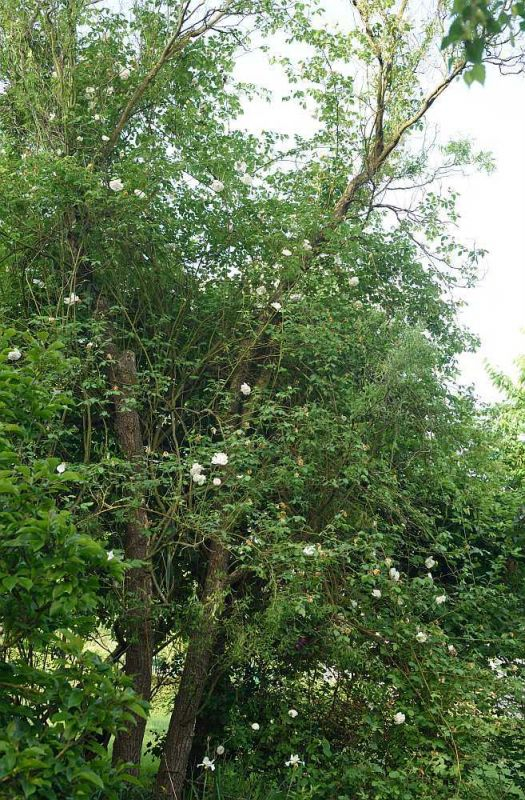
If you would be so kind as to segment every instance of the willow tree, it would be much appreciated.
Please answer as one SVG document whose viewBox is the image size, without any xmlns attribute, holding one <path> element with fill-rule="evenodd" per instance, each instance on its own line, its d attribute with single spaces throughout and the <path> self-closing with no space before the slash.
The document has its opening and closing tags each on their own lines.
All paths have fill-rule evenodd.
<svg viewBox="0 0 525 800">
<path fill-rule="evenodd" d="M 391 485 L 397 448 L 421 470 L 418 454 L 432 416 L 432 393 L 440 394 L 439 418 L 445 420 L 448 400 L 441 392 L 467 339 L 455 323 L 450 290 L 458 280 L 471 280 L 478 254 L 461 248 L 448 234 L 445 221 L 455 215 L 453 195 L 439 193 L 436 182 L 452 170 L 485 160 L 464 143 L 450 144 L 437 161 L 420 136 L 428 110 L 467 67 L 462 56 L 440 64 L 435 55 L 441 36 L 441 3 L 424 15 L 415 3 L 357 2 L 345 6 L 340 28 L 331 32 L 315 2 L 289 7 L 283 2 L 178 3 L 136 2 L 127 17 L 110 13 L 86 0 L 52 3 L 0 4 L 2 32 L 0 119 L 2 144 L 2 283 L 4 312 L 20 324 L 55 330 L 81 364 L 69 387 L 78 400 L 56 442 L 62 459 L 83 463 L 84 487 L 78 501 L 67 497 L 80 527 L 109 542 L 128 564 L 124 589 L 107 592 L 101 623 L 112 627 L 116 644 L 112 653 L 143 700 L 151 698 L 153 657 L 175 642 L 184 657 L 157 779 L 156 795 L 180 799 L 202 704 L 216 685 L 208 674 L 232 659 L 243 638 L 237 625 L 246 606 L 273 586 L 278 595 L 283 583 L 278 570 L 264 572 L 248 529 L 258 513 L 269 534 L 263 560 L 290 565 L 300 550 L 306 558 L 333 535 L 335 550 L 384 521 L 394 506 L 377 496 L 372 504 L 356 502 L 362 479 L 341 483 L 313 446 L 309 470 L 326 472 L 328 481 L 302 486 L 302 512 L 294 515 L 281 483 L 290 477 L 292 455 L 301 476 L 308 441 L 292 441 L 311 415 L 325 439 L 330 415 L 355 410 L 350 438 L 334 423 L 333 462 L 341 471 L 370 445 L 359 432 L 382 403 L 395 410 L 388 423 L 403 434 L 388 443 L 392 461 L 385 472 L 374 462 L 386 491 L 402 501 Z M 254 88 L 240 81 L 236 55 L 279 30 L 305 50 L 300 64 L 283 59 L 293 97 L 310 109 L 319 121 L 314 135 L 289 141 L 269 131 L 258 138 L 232 125 Z M 145 723 L 140 716 L 114 743 L 113 760 L 139 763 Z M 386 379 L 411 348 L 420 354 L 421 368 L 402 392 Z M 406 490 L 415 533 L 425 529 L 421 484 Z M 340 409 L 330 401 L 330 372 L 355 388 Z M 359 347 L 353 351 L 341 330 L 345 313 Z M 407 572 L 421 562 L 418 548 L 405 554 Z M 290 353 L 303 364 L 308 384 L 291 368 Z M 409 398 L 415 398 L 409 424 L 402 421 Z M 410 189 L 420 193 L 414 203 L 402 200 Z M 429 392 L 414 391 L 422 380 Z"/>
</svg>

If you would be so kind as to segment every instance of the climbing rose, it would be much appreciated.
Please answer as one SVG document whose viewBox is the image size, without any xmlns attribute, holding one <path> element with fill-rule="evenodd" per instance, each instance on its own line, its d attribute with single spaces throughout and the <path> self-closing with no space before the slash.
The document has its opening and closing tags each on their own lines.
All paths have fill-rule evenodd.
<svg viewBox="0 0 525 800">
<path fill-rule="evenodd" d="M 220 756 L 224 754 L 225 752 L 225 747 L 222 745 L 218 745 L 216 749 L 216 754 Z"/>
<path fill-rule="evenodd" d="M 282 309 L 282 305 L 278 302 L 272 302 L 271 305 L 271 307 L 275 309 L 276 311 L 280 311 Z"/>
<path fill-rule="evenodd" d="M 260 729 L 260 727 L 259 723 L 255 723 L 257 722 L 251 724 L 251 726 L 252 730 L 257 731 L 261 730 Z"/>
<path fill-rule="evenodd" d="M 212 465 L 223 466 L 227 466 L 229 460 L 227 454 L 223 452 L 219 452 L 214 454 L 211 461 Z"/>
<path fill-rule="evenodd" d="M 372 592 L 372 596 L 375 598 L 380 599 L 382 595 L 381 592 L 382 591 L 378 589 L 374 589 Z"/>
<path fill-rule="evenodd" d="M 428 635 L 422 631 L 418 631 L 416 635 L 416 640 L 421 643 L 425 643 L 428 639 Z"/>
<path fill-rule="evenodd" d="M 350 280 L 348 281 L 349 285 L 351 288 L 355 288 L 359 283 L 359 278 L 356 276 L 354 276 L 348 279 Z"/>
<path fill-rule="evenodd" d="M 314 545 L 308 545 L 303 548 L 303 554 L 307 556 L 311 556 L 315 555 L 316 551 L 316 549 Z"/>
<path fill-rule="evenodd" d="M 81 302 L 80 297 L 73 292 L 71 292 L 69 296 L 65 297 L 63 301 L 65 305 L 73 305 L 79 302 Z"/>
<path fill-rule="evenodd" d="M 67 466 L 65 462 L 62 462 L 56 467 L 56 471 L 60 474 L 64 473 L 66 469 L 66 465 Z"/>
<path fill-rule="evenodd" d="M 445 603 L 447 598 L 445 594 L 438 596 L 435 599 L 436 604 L 439 605 L 443 604 Z"/>
<path fill-rule="evenodd" d="M 400 577 L 400 573 L 396 568 L 392 567 L 389 571 L 389 575 L 391 579 L 395 582 L 399 581 Z"/>
<path fill-rule="evenodd" d="M 394 724 L 399 725 L 403 724 L 405 721 L 406 717 L 404 713 L 402 712 L 398 712 L 393 716 Z"/>
<path fill-rule="evenodd" d="M 425 561 L 425 565 L 427 569 L 431 570 L 436 564 L 437 563 L 432 556 L 429 556 Z"/>
<path fill-rule="evenodd" d="M 298 711 L 295 709 L 291 709 L 288 711 L 288 715 L 292 718 L 296 718 L 298 715 Z"/>
<path fill-rule="evenodd" d="M 224 185 L 221 181 L 217 180 L 214 180 L 211 184 L 211 189 L 215 192 L 222 192 L 224 189 Z"/>
<path fill-rule="evenodd" d="M 304 766 L 304 762 L 300 760 L 299 756 L 296 754 L 291 754 L 289 760 L 284 763 L 288 767 L 297 767 L 302 764 Z"/>
<path fill-rule="evenodd" d="M 7 355 L 7 359 L 12 362 L 17 361 L 21 358 L 22 355 L 21 351 L 17 348 L 12 349 L 14 350 L 9 351 Z"/>
<path fill-rule="evenodd" d="M 252 390 L 251 389 L 250 385 L 246 383 L 242 383 L 240 389 L 241 393 L 245 396 L 249 396 L 250 395 Z"/>
<path fill-rule="evenodd" d="M 213 760 L 212 760 L 207 756 L 205 756 L 202 763 L 201 763 L 196 766 L 202 766 L 205 770 L 209 770 L 214 771 L 215 769 L 215 765 Z"/>
<path fill-rule="evenodd" d="M 109 186 L 114 192 L 118 192 L 123 190 L 124 186 L 123 182 L 118 178 L 114 178 L 109 182 Z"/>
</svg>

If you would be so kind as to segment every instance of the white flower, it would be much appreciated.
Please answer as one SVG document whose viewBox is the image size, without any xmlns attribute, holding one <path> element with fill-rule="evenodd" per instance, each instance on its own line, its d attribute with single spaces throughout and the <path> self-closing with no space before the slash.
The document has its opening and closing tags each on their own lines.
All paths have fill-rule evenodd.
<svg viewBox="0 0 525 800">
<path fill-rule="evenodd" d="M 418 632 L 415 637 L 417 641 L 421 643 L 425 643 L 428 639 L 428 635 L 422 631 L 418 631 Z"/>
<path fill-rule="evenodd" d="M 201 486 L 205 483 L 206 477 L 203 473 L 203 466 L 195 461 L 190 469 L 190 476 L 193 481 L 196 485 Z"/>
<path fill-rule="evenodd" d="M 222 480 L 220 478 L 216 477 L 217 478 L 214 478 L 212 482 L 214 486 L 218 487 L 219 486 L 222 484 Z"/>
<path fill-rule="evenodd" d="M 387 557 L 384 562 L 385 566 L 390 567 L 392 566 L 393 562 L 393 560 L 389 557 Z"/>
<path fill-rule="evenodd" d="M 207 756 L 203 757 L 203 762 L 197 765 L 199 767 L 204 767 L 205 770 L 209 770 L 214 771 L 215 769 L 215 765 L 213 760 L 212 760 Z"/>
<path fill-rule="evenodd" d="M 303 242 L 303 249 L 307 251 L 311 251 L 313 249 L 311 244 L 309 240 L 307 239 L 306 238 Z"/>
<path fill-rule="evenodd" d="M 348 282 L 350 287 L 353 288 L 355 288 L 359 283 L 359 279 L 357 276 L 353 276 L 351 277 L 350 277 Z"/>
<path fill-rule="evenodd" d="M 76 141 L 79 142 L 83 142 L 83 137 L 80 135 L 76 137 Z"/>
<path fill-rule="evenodd" d="M 293 302 L 299 302 L 303 300 L 303 295 L 300 293 L 295 293 L 291 295 L 290 296 L 290 300 Z"/>
<path fill-rule="evenodd" d="M 216 749 L 216 754 L 220 756 L 224 754 L 225 752 L 225 747 L 222 745 L 218 745 Z"/>
<path fill-rule="evenodd" d="M 222 466 L 226 466 L 229 460 L 227 454 L 223 452 L 218 452 L 213 455 L 211 462 L 212 465 Z"/>
<path fill-rule="evenodd" d="M 100 121 L 101 119 L 101 115 L 97 113 L 97 114 L 94 115 L 93 119 L 96 121 Z"/>
<path fill-rule="evenodd" d="M 282 254 L 283 255 L 287 257 L 292 256 L 292 252 L 288 249 L 285 248 L 281 250 Z"/>
<path fill-rule="evenodd" d="M 428 572 L 427 574 L 427 578 L 433 583 L 433 576 L 431 572 Z"/>
<path fill-rule="evenodd" d="M 71 292 L 69 296 L 65 297 L 63 301 L 65 305 L 73 305 L 77 303 L 81 302 L 80 297 L 73 292 Z"/>
<path fill-rule="evenodd" d="M 444 594 L 435 598 L 435 601 L 437 605 L 440 605 L 445 603 L 447 599 L 447 596 Z"/>
<path fill-rule="evenodd" d="M 389 571 L 389 575 L 391 579 L 395 582 L 399 581 L 400 577 L 400 573 L 396 568 L 392 567 Z"/>
<path fill-rule="evenodd" d="M 104 135 L 101 136 L 101 140 L 104 142 L 106 142 L 110 141 L 110 137 L 104 134 Z"/>
<path fill-rule="evenodd" d="M 257 287 L 256 292 L 257 296 L 262 297 L 267 295 L 267 290 L 265 286 L 264 285 L 260 285 L 262 286 Z"/>
<path fill-rule="evenodd" d="M 65 472 L 67 466 L 65 462 L 61 462 L 56 468 L 57 473 L 61 474 Z"/>
<path fill-rule="evenodd" d="M 249 384 L 245 383 L 242 383 L 240 389 L 241 393 L 245 396 L 249 396 L 250 395 L 252 390 Z"/>
<path fill-rule="evenodd" d="M 304 763 L 299 757 L 297 754 L 291 754 L 289 760 L 284 763 L 288 767 L 297 767 L 302 764 L 303 765 L 305 764 Z"/>
<path fill-rule="evenodd" d="M 424 562 L 427 569 L 431 570 L 436 564 L 437 563 L 432 556 L 429 556 Z"/>
<path fill-rule="evenodd" d="M 127 80 L 130 76 L 131 75 L 131 71 L 129 68 L 125 67 L 121 69 L 119 73 L 119 77 L 123 80 Z"/>
<path fill-rule="evenodd" d="M 108 95 L 112 95 L 114 92 L 114 88 L 113 86 L 109 86 L 106 90 L 106 91 Z"/>
<path fill-rule="evenodd" d="M 50 121 L 54 121 L 56 118 L 56 113 L 52 112 L 51 114 L 50 112 L 49 119 Z"/>
<path fill-rule="evenodd" d="M 372 596 L 375 598 L 380 599 L 382 595 L 381 590 L 377 589 L 374 589 L 372 592 Z"/>
<path fill-rule="evenodd" d="M 282 309 L 282 305 L 278 302 L 272 302 L 271 305 L 272 309 L 273 307 L 276 312 L 280 311 Z"/>
<path fill-rule="evenodd" d="M 521 432 L 523 433 L 518 434 L 517 439 L 518 442 L 525 443 L 525 432 Z"/>
<path fill-rule="evenodd" d="M 449 644 L 447 647 L 449 653 L 454 656 L 457 655 L 457 651 L 454 645 L 453 644 Z"/>
<path fill-rule="evenodd" d="M 316 549 L 314 545 L 308 545 L 303 548 L 303 554 L 307 556 L 311 556 L 315 555 L 316 551 Z"/>
<path fill-rule="evenodd" d="M 44 288 L 45 286 L 45 284 L 43 280 L 37 278 L 33 278 L 32 281 L 33 284 L 39 288 Z"/>
<path fill-rule="evenodd" d="M 254 182 L 254 181 L 253 177 L 247 174 L 244 174 L 240 179 L 241 183 L 249 187 L 253 186 Z"/>
<path fill-rule="evenodd" d="M 298 715 L 298 711 L 295 709 L 291 709 L 288 711 L 288 715 L 293 719 L 297 717 Z"/>
<path fill-rule="evenodd" d="M 145 198 L 145 192 L 139 189 L 135 189 L 133 193 L 134 193 L 134 195 L 141 199 Z"/>
<path fill-rule="evenodd" d="M 247 166 L 246 162 L 242 161 L 236 161 L 234 165 L 235 169 L 239 172 L 244 174 L 247 170 Z"/>
<path fill-rule="evenodd" d="M 109 550 L 107 554 L 107 560 L 110 561 L 114 559 L 114 552 L 113 550 Z"/>
<path fill-rule="evenodd" d="M 399 725 L 403 724 L 405 721 L 406 717 L 404 713 L 402 712 L 397 712 L 394 716 L 393 718 L 394 724 Z"/>
<path fill-rule="evenodd" d="M 87 96 L 93 96 L 95 93 L 95 88 L 90 86 L 88 86 L 87 88 L 86 86 L 85 92 Z"/>
<path fill-rule="evenodd" d="M 250 725 L 251 729 L 255 731 L 259 731 L 260 730 L 260 726 L 259 723 L 255 722 Z"/>
<path fill-rule="evenodd" d="M 203 474 L 198 474 L 193 477 L 193 480 L 196 485 L 201 486 L 206 482 L 206 476 Z"/>
<path fill-rule="evenodd" d="M 14 362 L 19 360 L 20 359 L 22 355 L 21 351 L 17 348 L 14 348 L 14 349 L 8 352 L 7 357 L 8 361 Z"/>
<path fill-rule="evenodd" d="M 118 192 L 122 190 L 123 190 L 124 186 L 123 182 L 118 178 L 114 178 L 109 182 L 109 186 L 113 191 Z"/>
<path fill-rule="evenodd" d="M 211 182 L 210 188 L 215 192 L 222 192 L 225 188 L 223 183 L 219 180 L 215 180 Z"/>
<path fill-rule="evenodd" d="M 333 667 L 326 667 L 323 675 L 323 679 L 330 687 L 334 687 L 337 683 L 338 677 L 337 669 L 336 671 Z"/>
</svg>

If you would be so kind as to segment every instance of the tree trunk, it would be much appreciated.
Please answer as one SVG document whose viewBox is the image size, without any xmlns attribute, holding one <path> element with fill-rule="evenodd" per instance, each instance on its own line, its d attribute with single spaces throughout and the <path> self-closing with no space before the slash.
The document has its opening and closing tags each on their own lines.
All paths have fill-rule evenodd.
<svg viewBox="0 0 525 800">
<path fill-rule="evenodd" d="M 149 539 L 147 534 L 148 520 L 141 496 L 139 506 L 131 511 L 132 515 L 126 525 L 124 540 L 124 554 L 126 559 L 139 560 L 146 563 L 127 572 L 125 582 L 126 608 L 121 622 L 126 644 L 124 673 L 132 679 L 134 689 L 141 698 L 148 701 L 151 694 L 152 670 L 152 640 L 151 603 L 152 589 L 150 572 L 148 564 Z M 119 445 L 125 456 L 131 460 L 143 455 L 144 449 L 140 419 L 137 411 L 130 405 L 133 395 L 133 388 L 137 381 L 135 355 L 130 351 L 119 353 L 113 344 L 107 348 L 110 359 L 109 377 L 115 394 L 115 428 Z M 146 719 L 136 716 L 134 722 L 128 729 L 117 734 L 113 749 L 113 763 L 124 761 L 136 765 L 134 772 L 138 771 L 146 723 Z"/>
<path fill-rule="evenodd" d="M 156 797 L 160 799 L 181 800 L 186 773 L 194 736 L 196 721 L 206 682 L 210 662 L 219 629 L 220 619 L 224 603 L 224 593 L 227 582 L 228 550 L 223 544 L 214 541 L 211 545 L 205 582 L 201 604 L 201 618 L 190 640 L 179 688 L 175 701 L 169 725 L 163 754 L 157 775 L 156 788 Z"/>
</svg>

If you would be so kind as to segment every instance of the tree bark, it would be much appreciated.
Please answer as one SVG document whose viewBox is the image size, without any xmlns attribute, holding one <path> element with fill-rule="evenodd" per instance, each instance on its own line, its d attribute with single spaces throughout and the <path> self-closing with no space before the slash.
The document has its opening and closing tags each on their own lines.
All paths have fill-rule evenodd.
<svg viewBox="0 0 525 800">
<path fill-rule="evenodd" d="M 201 618 L 190 640 L 179 687 L 169 725 L 163 754 L 157 775 L 155 795 L 160 800 L 181 800 L 188 762 L 193 742 L 197 717 L 205 686 L 215 642 L 219 631 L 220 619 L 224 603 L 224 595 L 227 583 L 228 550 L 222 543 L 215 541 L 211 543 L 206 577 L 201 602 Z"/>
<path fill-rule="evenodd" d="M 148 518 L 141 497 L 138 507 L 131 510 L 131 517 L 126 525 L 124 540 L 124 555 L 127 560 L 140 560 L 145 564 L 127 571 L 125 582 L 126 606 L 122 621 L 122 626 L 126 643 L 124 673 L 131 678 L 134 689 L 141 698 L 148 701 L 151 695 L 153 644 L 151 613 L 152 588 L 150 571 L 147 563 L 149 555 Z M 115 394 L 115 429 L 120 449 L 128 459 L 133 460 L 142 455 L 144 451 L 141 425 L 138 413 L 130 404 L 137 379 L 135 356 L 131 351 L 118 352 L 113 344 L 107 348 L 110 359 L 109 377 Z M 128 729 L 117 734 L 113 749 L 113 762 L 130 762 L 137 766 L 131 771 L 138 772 L 146 723 L 142 717 L 135 716 L 134 722 Z"/>
</svg>

